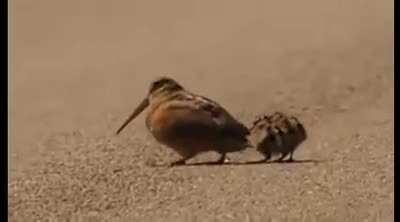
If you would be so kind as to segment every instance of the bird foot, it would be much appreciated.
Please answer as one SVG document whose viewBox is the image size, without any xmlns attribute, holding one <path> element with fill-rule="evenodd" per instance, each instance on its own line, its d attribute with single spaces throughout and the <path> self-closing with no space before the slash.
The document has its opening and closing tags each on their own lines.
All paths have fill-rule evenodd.
<svg viewBox="0 0 400 222">
<path fill-rule="evenodd" d="M 286 162 L 284 160 L 280 158 L 281 159 L 277 159 L 272 162 L 281 163 Z"/>
<path fill-rule="evenodd" d="M 185 165 L 185 163 L 186 159 L 183 159 L 176 161 L 169 164 L 169 167 L 171 167 Z"/>
<path fill-rule="evenodd" d="M 293 158 L 290 158 L 284 162 L 289 162 L 287 163 L 291 162 L 294 162 L 294 159 Z"/>
<path fill-rule="evenodd" d="M 214 163 L 219 164 L 223 164 L 231 161 L 229 158 L 224 155 L 222 156 Z"/>
</svg>

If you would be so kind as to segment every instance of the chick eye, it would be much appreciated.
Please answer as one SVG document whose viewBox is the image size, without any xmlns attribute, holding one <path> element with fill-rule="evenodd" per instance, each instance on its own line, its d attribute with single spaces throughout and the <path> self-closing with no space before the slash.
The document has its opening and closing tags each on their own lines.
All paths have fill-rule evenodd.
<svg viewBox="0 0 400 222">
<path fill-rule="evenodd" d="M 266 126 L 264 124 L 260 124 L 256 127 L 259 129 L 262 129 Z"/>
</svg>

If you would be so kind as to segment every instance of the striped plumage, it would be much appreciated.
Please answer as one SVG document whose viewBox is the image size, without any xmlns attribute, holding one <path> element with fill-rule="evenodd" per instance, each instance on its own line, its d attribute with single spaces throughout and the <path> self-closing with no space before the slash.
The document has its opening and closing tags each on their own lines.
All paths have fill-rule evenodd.
<svg viewBox="0 0 400 222">
<path fill-rule="evenodd" d="M 293 154 L 297 147 L 307 138 L 307 134 L 302 124 L 298 120 L 298 119 L 292 116 L 288 116 L 279 112 L 277 112 L 271 115 L 266 115 L 259 117 L 253 122 L 253 125 L 250 129 L 251 135 L 250 137 L 259 152 L 263 154 L 266 162 L 274 155 L 279 154 L 282 156 L 276 161 L 283 161 L 286 156 L 290 154 L 288 161 L 293 161 Z"/>
</svg>

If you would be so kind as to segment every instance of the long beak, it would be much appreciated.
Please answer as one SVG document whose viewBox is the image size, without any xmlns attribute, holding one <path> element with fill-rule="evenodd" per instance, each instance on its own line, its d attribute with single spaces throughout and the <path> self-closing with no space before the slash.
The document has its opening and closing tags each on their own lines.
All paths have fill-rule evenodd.
<svg viewBox="0 0 400 222">
<path fill-rule="evenodd" d="M 117 131 L 116 134 L 118 135 L 128 124 L 144 110 L 149 104 L 149 99 L 147 98 L 145 98 L 134 111 L 129 117 Z"/>
</svg>

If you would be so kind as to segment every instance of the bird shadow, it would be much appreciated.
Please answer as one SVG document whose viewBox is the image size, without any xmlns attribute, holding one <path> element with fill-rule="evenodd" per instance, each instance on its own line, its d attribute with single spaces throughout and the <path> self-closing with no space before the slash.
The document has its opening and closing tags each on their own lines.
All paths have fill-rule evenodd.
<svg viewBox="0 0 400 222">
<path fill-rule="evenodd" d="M 324 162 L 326 162 L 326 160 L 322 160 L 304 159 L 305 160 L 279 161 L 271 161 L 259 160 L 255 161 L 239 162 L 229 162 L 225 163 L 215 162 L 209 161 L 211 162 L 204 162 L 190 163 L 179 165 L 172 166 L 164 164 L 156 165 L 150 165 L 153 167 L 171 167 L 173 168 L 178 167 L 199 166 L 220 166 L 229 165 L 233 166 L 248 165 L 275 164 L 304 164 L 309 163 L 318 164 Z"/>
<path fill-rule="evenodd" d="M 224 163 L 210 162 L 190 163 L 183 165 L 180 166 L 192 166 L 211 165 L 250 165 L 269 164 L 294 164 L 309 163 L 313 163 L 315 164 L 323 162 L 324 161 L 320 160 L 304 159 L 306 160 L 302 160 L 282 161 L 270 161 L 260 160 L 256 161 L 238 162 L 230 162 Z"/>
</svg>

